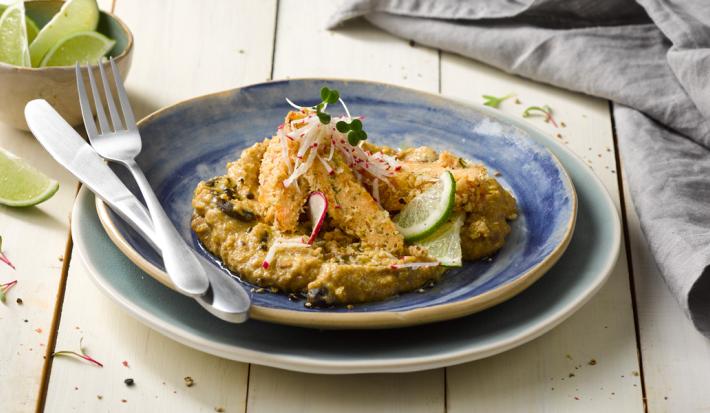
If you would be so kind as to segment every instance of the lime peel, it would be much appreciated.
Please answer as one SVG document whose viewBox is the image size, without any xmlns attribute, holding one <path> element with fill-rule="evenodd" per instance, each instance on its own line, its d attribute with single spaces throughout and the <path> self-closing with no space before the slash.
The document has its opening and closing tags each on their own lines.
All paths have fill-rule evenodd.
<svg viewBox="0 0 710 413">
<path fill-rule="evenodd" d="M 59 187 L 59 183 L 55 180 L 51 179 L 21 159 L 7 151 L 0 149 L 0 204 L 15 207 L 24 207 L 36 205 L 52 197 L 57 191 Z"/>
<path fill-rule="evenodd" d="M 40 63 L 40 67 L 53 66 L 69 66 L 78 63 L 82 64 L 93 63 L 99 60 L 113 48 L 116 42 L 97 32 L 93 31 L 88 31 L 71 34 L 62 39 L 50 49 Z"/>
<path fill-rule="evenodd" d="M 27 38 L 28 34 L 27 29 L 27 24 L 25 17 L 24 3 L 20 1 L 4 10 L 0 16 L 0 62 L 7 63 L 16 66 L 29 67 L 31 64 L 30 53 L 27 45 L 28 43 Z"/>
<path fill-rule="evenodd" d="M 35 39 L 29 46 L 32 65 L 37 67 L 50 49 L 62 39 L 72 34 L 82 32 L 95 30 L 98 24 L 99 18 L 99 10 L 96 0 L 69 0 L 63 4 L 61 8 L 44 27 L 40 30 Z"/>
<path fill-rule="evenodd" d="M 436 183 L 410 201 L 394 219 L 399 231 L 404 237 L 405 241 L 412 242 L 426 238 L 447 222 L 452 213 L 455 201 L 456 185 L 453 175 L 450 171 L 446 170 L 440 176 Z"/>
<path fill-rule="evenodd" d="M 462 266 L 462 252 L 460 236 L 460 232 L 464 222 L 464 213 L 458 213 L 450 220 L 433 234 L 426 238 L 415 243 L 425 248 L 432 257 L 437 259 L 441 265 L 449 267 L 458 267 Z"/>
</svg>

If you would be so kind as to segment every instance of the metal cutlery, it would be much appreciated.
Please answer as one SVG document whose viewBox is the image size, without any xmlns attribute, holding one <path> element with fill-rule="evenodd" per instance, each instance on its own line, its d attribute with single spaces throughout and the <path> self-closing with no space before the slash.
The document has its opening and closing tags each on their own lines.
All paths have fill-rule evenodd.
<svg viewBox="0 0 710 413">
<path fill-rule="evenodd" d="M 119 115 L 103 65 L 99 62 L 100 75 L 103 88 L 103 99 L 97 86 L 91 68 L 87 69 L 89 81 L 100 130 L 95 123 L 79 65 L 75 66 L 81 110 L 89 140 L 95 151 L 104 159 L 122 164 L 131 172 L 146 202 L 153 223 L 154 239 L 161 250 L 166 272 L 175 286 L 186 295 L 197 296 L 204 294 L 210 286 L 204 270 L 193 252 L 179 234 L 162 207 L 150 184 L 135 159 L 142 149 L 142 142 L 128 97 L 114 62 L 110 61 L 123 117 Z M 110 126 L 104 110 L 104 99 L 107 104 L 111 120 Z"/>
<path fill-rule="evenodd" d="M 65 120 L 45 100 L 37 99 L 28 103 L 25 109 L 25 115 L 30 129 L 37 139 L 53 157 L 91 190 L 146 239 L 159 253 L 160 251 L 153 238 L 152 224 L 146 208 L 113 172 L 99 156 Z M 250 298 L 247 292 L 234 280 L 230 276 L 202 257 L 198 256 L 199 263 L 204 269 L 211 287 L 204 295 L 195 297 L 196 301 L 209 312 L 226 321 L 233 322 L 244 322 L 247 318 L 250 305 Z"/>
</svg>

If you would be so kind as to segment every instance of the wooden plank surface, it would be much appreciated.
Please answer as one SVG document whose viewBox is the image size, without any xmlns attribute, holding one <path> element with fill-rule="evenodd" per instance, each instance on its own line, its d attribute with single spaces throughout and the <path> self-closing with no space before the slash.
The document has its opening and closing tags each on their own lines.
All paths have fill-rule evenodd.
<svg viewBox="0 0 710 413">
<path fill-rule="evenodd" d="M 221 407 L 230 412 L 243 411 L 246 398 L 248 365 L 227 361 L 195 351 L 174 342 L 149 329 L 125 314 L 92 285 L 78 255 L 74 257 L 69 273 L 67 290 L 57 342 L 57 349 L 76 349 L 81 336 L 89 352 L 105 364 L 105 368 L 98 368 L 68 359 L 56 359 L 53 366 L 46 404 L 46 412 L 91 411 L 135 411 L 212 412 Z M 192 1 L 161 1 L 117 0 L 114 10 L 133 31 L 136 41 L 133 67 L 126 85 L 138 116 L 177 101 L 202 94 L 265 80 L 270 76 L 276 5 L 276 1 L 223 0 L 210 2 L 210 7 L 198 7 Z M 184 383 L 184 376 L 191 376 L 197 384 L 188 388 Z M 133 378 L 136 384 L 130 388 L 123 383 L 125 378 Z"/>
<path fill-rule="evenodd" d="M 527 412 L 558 411 L 604 411 L 637 412 L 643 411 L 642 394 L 626 257 L 624 251 L 605 287 L 575 315 L 549 333 L 523 346 L 495 357 L 447 369 L 449 412 L 484 411 Z M 558 122 L 564 122 L 565 127 L 555 128 L 538 117 L 528 120 L 545 132 L 561 140 L 588 164 L 600 178 L 618 207 L 619 198 L 609 106 L 605 101 L 543 85 L 505 74 L 495 69 L 452 55 L 444 54 L 442 58 L 441 86 L 443 94 L 482 104 L 482 94 L 500 96 L 516 92 L 516 97 L 503 102 L 500 111 L 519 117 L 526 106 L 549 104 Z"/>
<path fill-rule="evenodd" d="M 60 183 L 60 189 L 51 199 L 35 207 L 25 208 L 12 208 L 0 206 L 0 234 L 3 238 L 3 250 L 16 266 L 15 272 L 5 265 L 0 265 L 0 284 L 16 279 L 19 283 L 10 291 L 5 304 L 0 304 L 0 330 L 5 333 L 0 345 L 0 411 L 9 413 L 30 411 L 34 409 L 40 387 L 45 354 L 50 336 L 50 332 L 59 287 L 61 283 L 62 268 L 69 230 L 69 216 L 77 186 L 76 180 L 50 157 L 30 133 L 15 130 L 0 123 L 0 147 L 21 157 Z M 99 1 L 101 8 L 110 7 L 110 1 Z M 14 0 L 0 0 L 0 4 L 12 4 Z"/>
<path fill-rule="evenodd" d="M 628 184 L 624 180 L 627 219 L 633 271 L 635 283 L 640 339 L 643 358 L 645 384 L 647 391 L 647 404 L 650 412 L 697 412 L 710 411 L 710 394 L 707 390 L 710 371 L 710 341 L 696 330 L 668 289 L 656 265 L 643 233 L 628 190 Z"/>
</svg>

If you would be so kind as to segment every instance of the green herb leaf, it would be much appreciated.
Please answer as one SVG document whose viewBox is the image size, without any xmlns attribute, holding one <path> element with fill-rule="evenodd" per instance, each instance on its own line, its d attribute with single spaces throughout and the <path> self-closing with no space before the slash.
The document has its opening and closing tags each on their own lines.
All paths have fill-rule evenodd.
<svg viewBox="0 0 710 413">
<path fill-rule="evenodd" d="M 331 115 L 327 113 L 323 112 L 318 112 L 317 115 L 319 119 L 322 124 L 329 124 L 331 120 Z"/>
<path fill-rule="evenodd" d="M 352 131 L 348 133 L 347 138 L 348 136 L 348 142 L 351 144 L 349 145 L 355 146 L 359 143 L 358 132 L 356 131 Z"/>
<path fill-rule="evenodd" d="M 338 121 L 336 124 L 336 128 L 339 132 L 343 133 L 347 132 L 350 128 L 350 127 L 347 122 L 343 121 Z"/>
<path fill-rule="evenodd" d="M 321 88 L 320 95 L 321 98 L 324 102 L 328 100 L 329 94 L 330 96 L 331 91 L 329 88 L 324 86 L 324 87 Z"/>
<path fill-rule="evenodd" d="M 512 93 L 501 97 L 498 97 L 490 95 L 481 95 L 484 99 L 484 105 L 489 106 L 494 108 L 498 108 L 502 102 L 509 98 L 510 98 L 516 95 L 512 94 Z"/>
<path fill-rule="evenodd" d="M 350 129 L 353 131 L 361 131 L 362 129 L 362 122 L 358 119 L 353 119 L 350 123 Z"/>
<path fill-rule="evenodd" d="M 326 103 L 333 104 L 337 103 L 340 97 L 339 92 L 336 90 L 331 90 L 328 95 L 326 99 L 324 99 L 328 102 Z"/>
</svg>

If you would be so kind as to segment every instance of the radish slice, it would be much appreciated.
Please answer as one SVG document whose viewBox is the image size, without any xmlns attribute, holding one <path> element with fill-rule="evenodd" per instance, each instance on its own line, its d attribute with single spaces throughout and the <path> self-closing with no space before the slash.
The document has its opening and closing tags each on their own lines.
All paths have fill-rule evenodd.
<svg viewBox="0 0 710 413">
<path fill-rule="evenodd" d="M 307 242 L 309 245 L 314 242 L 322 226 L 325 218 L 328 206 L 328 202 L 327 199 L 323 193 L 319 191 L 309 193 L 308 201 L 310 218 L 313 225 L 312 232 Z"/>
</svg>

